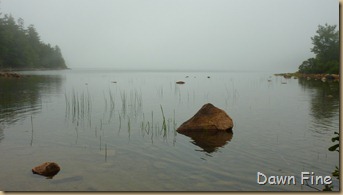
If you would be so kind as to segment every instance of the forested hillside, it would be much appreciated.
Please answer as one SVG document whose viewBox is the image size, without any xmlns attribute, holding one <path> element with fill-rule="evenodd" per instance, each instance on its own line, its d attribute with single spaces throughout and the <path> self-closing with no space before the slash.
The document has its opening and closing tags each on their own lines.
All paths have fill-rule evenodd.
<svg viewBox="0 0 343 195">
<path fill-rule="evenodd" d="M 5 15 L 3 16 L 0 12 L 0 69 L 5 70 L 37 69 L 66 69 L 67 67 L 61 53 L 61 49 L 57 46 L 52 46 L 41 41 L 38 33 L 33 25 L 29 25 L 26 29 L 24 26 L 24 20 L 20 18 L 16 21 L 11 15 Z"/>
</svg>

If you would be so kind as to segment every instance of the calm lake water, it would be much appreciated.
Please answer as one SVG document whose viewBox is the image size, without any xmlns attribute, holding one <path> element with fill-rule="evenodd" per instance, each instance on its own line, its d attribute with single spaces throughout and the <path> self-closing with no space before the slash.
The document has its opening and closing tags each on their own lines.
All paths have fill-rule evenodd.
<svg viewBox="0 0 343 195">
<path fill-rule="evenodd" d="M 339 164 L 339 153 L 327 151 L 332 144 L 331 139 L 339 129 L 339 84 L 311 80 L 289 79 L 273 76 L 273 73 L 231 72 L 157 72 L 98 70 L 68 70 L 64 71 L 21 72 L 27 76 L 20 79 L 0 79 L 0 189 L 4 191 L 316 191 L 301 183 L 301 172 L 307 171 L 322 176 L 330 175 Z M 191 117 L 206 103 L 211 103 L 227 112 L 234 121 L 233 134 L 213 136 L 207 139 L 200 135 L 189 137 L 178 133 L 174 130 Z M 57 162 L 61 167 L 61 171 L 51 180 L 31 173 L 31 168 L 47 161 Z M 257 172 L 261 172 L 268 176 L 295 176 L 297 185 L 258 185 L 257 180 Z M 333 177 L 334 190 L 339 190 L 339 182 Z M 186 81 L 183 85 L 174 84 L 178 80 Z M 323 185 L 310 185 L 322 190 Z M 162 128 L 164 116 L 166 128 Z"/>
</svg>

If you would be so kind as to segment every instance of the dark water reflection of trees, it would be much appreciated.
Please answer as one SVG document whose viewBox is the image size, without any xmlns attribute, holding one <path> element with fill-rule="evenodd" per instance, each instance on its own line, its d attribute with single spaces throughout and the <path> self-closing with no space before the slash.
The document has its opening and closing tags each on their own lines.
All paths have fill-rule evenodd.
<svg viewBox="0 0 343 195">
<path fill-rule="evenodd" d="M 62 80 L 61 76 L 56 75 L 52 76 L 34 75 L 30 75 L 19 79 L 9 78 L 0 78 L 0 125 L 8 125 L 12 124 L 29 116 L 40 111 L 42 107 L 42 95 L 48 93 L 52 93 L 59 92 L 61 86 Z"/>
<path fill-rule="evenodd" d="M 339 112 L 340 95 L 339 90 L 339 82 L 323 82 L 320 80 L 315 80 L 299 79 L 299 83 L 303 90 L 310 91 L 311 96 L 310 105 L 311 113 L 310 113 L 314 120 L 318 124 L 327 124 L 330 122 L 338 123 L 338 119 L 337 115 Z"/>
</svg>

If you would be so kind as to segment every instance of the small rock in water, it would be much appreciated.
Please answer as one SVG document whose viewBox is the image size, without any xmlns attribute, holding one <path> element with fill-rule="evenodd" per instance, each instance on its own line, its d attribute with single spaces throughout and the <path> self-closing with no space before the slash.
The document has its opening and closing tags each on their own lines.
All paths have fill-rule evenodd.
<svg viewBox="0 0 343 195">
<path fill-rule="evenodd" d="M 45 176 L 50 179 L 54 176 L 60 171 L 60 167 L 57 163 L 53 162 L 46 162 L 42 164 L 33 168 L 32 171 L 35 174 L 37 174 Z"/>
</svg>

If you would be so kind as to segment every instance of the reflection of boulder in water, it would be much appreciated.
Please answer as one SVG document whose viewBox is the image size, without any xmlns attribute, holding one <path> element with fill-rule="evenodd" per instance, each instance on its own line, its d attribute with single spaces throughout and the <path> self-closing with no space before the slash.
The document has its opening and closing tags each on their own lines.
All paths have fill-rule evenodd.
<svg viewBox="0 0 343 195">
<path fill-rule="evenodd" d="M 205 152 L 210 153 L 214 152 L 220 147 L 222 147 L 228 143 L 232 139 L 233 135 L 232 131 L 188 131 L 186 132 L 181 132 L 181 134 L 183 134 L 191 138 L 193 141 L 192 143 L 202 148 Z"/>
</svg>

